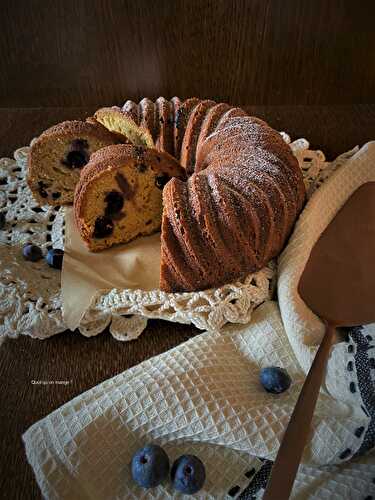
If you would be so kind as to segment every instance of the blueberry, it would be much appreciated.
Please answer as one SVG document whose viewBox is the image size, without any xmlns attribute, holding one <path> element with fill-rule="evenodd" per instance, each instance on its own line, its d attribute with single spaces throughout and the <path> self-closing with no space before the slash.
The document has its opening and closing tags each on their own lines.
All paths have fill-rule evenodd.
<svg viewBox="0 0 375 500">
<path fill-rule="evenodd" d="M 6 222 L 5 214 L 2 211 L 0 214 L 0 230 L 4 229 Z"/>
<path fill-rule="evenodd" d="M 48 196 L 48 194 L 44 189 L 40 188 L 39 189 L 39 193 L 42 198 L 47 198 Z"/>
<path fill-rule="evenodd" d="M 290 387 L 291 383 L 291 379 L 289 375 L 285 369 L 278 367 L 268 367 L 262 369 L 260 373 L 260 381 L 266 391 L 272 393 L 277 394 L 281 393 L 285 391 Z"/>
<path fill-rule="evenodd" d="M 117 213 L 120 212 L 123 207 L 124 203 L 124 199 L 123 195 L 119 192 L 114 190 L 108 193 L 105 198 L 107 205 L 105 212 L 106 215 L 112 215 Z"/>
<path fill-rule="evenodd" d="M 63 259 L 64 255 L 64 251 L 60 249 L 50 249 L 47 254 L 46 259 L 49 266 L 54 268 L 57 269 L 61 269 L 62 267 Z"/>
<path fill-rule="evenodd" d="M 137 170 L 141 173 L 143 173 L 147 170 L 148 166 L 143 163 L 140 163 L 136 165 Z"/>
<path fill-rule="evenodd" d="M 114 224 L 111 218 L 107 216 L 100 216 L 96 219 L 95 224 L 93 236 L 95 238 L 104 238 L 111 235 L 113 231 L 114 225 Z"/>
<path fill-rule="evenodd" d="M 206 477 L 204 464 L 202 462 L 199 458 L 193 455 L 181 455 L 174 463 L 171 470 L 171 478 L 174 488 L 181 493 L 189 494 L 193 494 L 199 491 L 203 486 Z"/>
<path fill-rule="evenodd" d="M 42 181 L 38 181 L 38 191 L 39 193 L 42 198 L 46 198 L 48 197 L 48 193 L 47 193 L 46 189 L 48 186 L 47 184 Z"/>
<path fill-rule="evenodd" d="M 57 199 L 61 197 L 61 193 L 59 192 L 53 192 L 52 194 L 52 198 L 55 199 Z"/>
<path fill-rule="evenodd" d="M 160 484 L 163 480 L 167 478 L 169 471 L 169 458 L 165 451 L 159 446 L 150 444 L 140 449 L 134 454 L 131 463 L 131 471 L 134 481 L 140 486 L 146 488 L 151 488 Z"/>
<path fill-rule="evenodd" d="M 170 179 L 169 175 L 163 174 L 158 176 L 155 179 L 155 184 L 159 189 L 163 189 L 164 187 Z"/>
<path fill-rule="evenodd" d="M 35 245 L 31 244 L 26 244 L 23 248 L 23 256 L 26 260 L 34 262 L 39 261 L 43 256 L 41 248 Z"/>
<path fill-rule="evenodd" d="M 89 145 L 87 140 L 78 138 L 71 142 L 70 149 L 66 156 L 62 161 L 63 164 L 69 167 L 74 168 L 80 168 L 87 164 L 89 160 L 89 156 L 88 151 Z"/>
<path fill-rule="evenodd" d="M 65 159 L 61 161 L 65 165 L 72 168 L 80 168 L 87 164 L 88 163 L 89 157 L 88 153 L 84 150 L 72 150 L 67 154 Z"/>
</svg>

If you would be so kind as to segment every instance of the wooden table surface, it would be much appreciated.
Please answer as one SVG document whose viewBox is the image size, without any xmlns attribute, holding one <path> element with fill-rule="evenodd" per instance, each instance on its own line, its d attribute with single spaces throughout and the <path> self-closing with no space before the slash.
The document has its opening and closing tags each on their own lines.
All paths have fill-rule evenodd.
<svg viewBox="0 0 375 500">
<path fill-rule="evenodd" d="M 66 332 L 44 341 L 23 337 L 5 340 L 0 349 L 0 378 L 1 382 L 0 403 L 0 498 L 15 499 L 40 499 L 40 493 L 24 454 L 21 438 L 22 433 L 33 423 L 72 398 L 95 385 L 146 359 L 165 351 L 199 333 L 194 327 L 153 320 L 139 339 L 128 343 L 122 343 L 113 339 L 108 332 L 88 339 L 75 332 Z M 293 138 L 304 137 L 310 141 L 312 147 L 321 148 L 329 158 L 375 138 L 375 105 L 351 105 L 347 106 L 251 106 L 246 108 L 252 113 L 266 120 L 275 128 L 287 131 Z M 95 108 L 30 108 L 14 109 L 0 108 L 0 157 L 11 155 L 14 150 L 29 143 L 30 139 L 49 126 L 65 119 L 82 118 L 92 113 Z M 32 380 L 69 380 L 69 385 L 33 385 Z"/>
</svg>

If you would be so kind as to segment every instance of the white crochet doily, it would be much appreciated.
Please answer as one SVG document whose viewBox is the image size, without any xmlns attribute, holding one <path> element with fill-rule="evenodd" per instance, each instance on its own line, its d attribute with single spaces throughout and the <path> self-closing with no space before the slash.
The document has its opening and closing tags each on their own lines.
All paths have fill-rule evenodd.
<svg viewBox="0 0 375 500">
<path fill-rule="evenodd" d="M 63 248 L 64 234 L 64 209 L 50 206 L 38 207 L 26 183 L 27 156 L 30 147 L 23 147 L 14 152 L 14 159 L 0 158 L 0 211 L 6 214 L 6 226 L 0 233 L 0 336 L 17 337 L 20 333 L 43 339 L 66 330 L 62 316 L 62 305 L 60 291 L 60 271 L 48 267 L 44 259 L 36 263 L 26 262 L 22 256 L 22 247 L 27 241 L 38 245 L 46 252 L 49 247 Z M 110 332 L 117 340 L 130 340 L 139 336 L 146 327 L 148 318 L 158 318 L 181 323 L 192 323 L 200 329 L 219 330 L 227 323 L 248 323 L 253 309 L 271 297 L 275 276 L 275 264 L 271 263 L 267 267 L 241 281 L 218 288 L 200 292 L 169 294 L 156 290 L 149 292 L 138 290 L 113 290 L 97 297 L 82 319 L 79 330 L 85 336 L 97 335 L 109 325 Z M 287 134 L 281 133 L 285 141 L 289 143 L 302 168 L 309 198 L 320 184 L 341 164 L 356 151 L 354 150 L 338 157 L 333 163 L 326 162 L 323 152 L 310 150 L 308 142 L 303 138 L 292 142 Z"/>
</svg>

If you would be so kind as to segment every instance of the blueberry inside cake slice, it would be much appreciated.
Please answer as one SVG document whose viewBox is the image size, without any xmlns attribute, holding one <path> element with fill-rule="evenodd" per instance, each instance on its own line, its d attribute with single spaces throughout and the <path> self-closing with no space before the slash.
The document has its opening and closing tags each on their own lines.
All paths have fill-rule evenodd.
<svg viewBox="0 0 375 500">
<path fill-rule="evenodd" d="M 66 121 L 47 129 L 32 145 L 28 160 L 28 184 L 36 200 L 42 205 L 47 204 L 56 205 L 72 203 L 75 187 L 79 179 L 81 170 L 89 161 L 91 154 L 101 148 L 119 142 L 117 138 L 99 123 L 91 123 L 79 121 Z"/>
<path fill-rule="evenodd" d="M 148 235 L 160 230 L 162 209 L 162 192 L 164 187 L 173 176 L 184 180 L 185 171 L 173 157 L 167 153 L 160 152 L 154 149 L 122 144 L 114 145 L 104 148 L 92 155 L 89 162 L 82 172 L 76 191 L 74 199 L 74 210 L 77 226 L 82 237 L 91 251 L 98 251 L 118 243 L 125 243 L 141 235 Z"/>
</svg>

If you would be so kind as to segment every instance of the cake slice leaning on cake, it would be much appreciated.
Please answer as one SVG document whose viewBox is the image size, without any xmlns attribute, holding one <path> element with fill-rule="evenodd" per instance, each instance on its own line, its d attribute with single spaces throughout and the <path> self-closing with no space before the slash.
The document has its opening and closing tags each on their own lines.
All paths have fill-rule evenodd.
<svg viewBox="0 0 375 500">
<path fill-rule="evenodd" d="M 140 113 L 137 111 L 139 106 L 131 101 L 126 101 L 134 106 L 130 107 L 129 105 L 126 109 L 122 109 L 116 106 L 98 109 L 94 115 L 94 119 L 105 127 L 110 131 L 120 137 L 122 137 L 137 146 L 149 147 L 150 148 L 154 147 L 154 140 L 152 136 L 152 129 L 147 128 L 152 124 L 143 121 L 142 108 Z M 149 109 L 145 108 L 149 114 Z"/>
<path fill-rule="evenodd" d="M 173 177 L 185 179 L 185 172 L 176 160 L 167 153 L 160 152 L 154 149 L 130 145 L 113 145 L 104 148 L 92 155 L 90 161 L 83 170 L 75 192 L 74 206 L 75 218 L 78 228 L 83 239 L 91 251 L 98 251 L 119 243 L 127 243 L 138 236 L 152 234 L 160 229 L 162 209 L 162 190 L 166 183 Z"/>
</svg>

